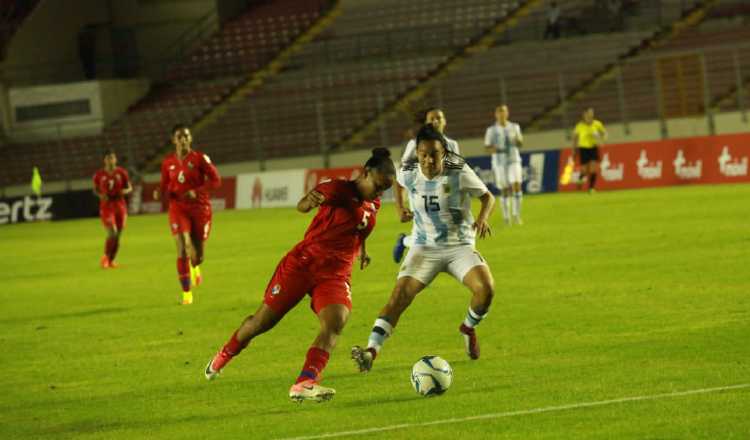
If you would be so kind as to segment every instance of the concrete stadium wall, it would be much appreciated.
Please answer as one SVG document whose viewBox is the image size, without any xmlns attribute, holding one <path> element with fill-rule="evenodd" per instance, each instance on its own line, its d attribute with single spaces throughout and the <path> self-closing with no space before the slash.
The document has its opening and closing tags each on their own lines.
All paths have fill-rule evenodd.
<svg viewBox="0 0 750 440">
<path fill-rule="evenodd" d="M 77 0 L 73 2 L 62 0 L 47 0 L 40 3 L 17 32 L 9 45 L 3 73 L 7 82 L 23 84 L 35 83 L 42 84 L 84 80 L 84 75 L 79 54 L 78 36 L 81 29 L 88 25 L 95 25 L 96 41 L 97 77 L 113 77 L 112 29 L 129 29 L 133 32 L 136 46 L 135 51 L 142 66 L 146 63 L 158 64 L 178 38 L 200 18 L 211 11 L 216 11 L 216 0 Z"/>
<path fill-rule="evenodd" d="M 145 79 L 136 79 L 134 80 L 110 80 L 100 81 L 100 86 L 102 98 L 102 110 L 105 123 L 108 124 L 116 119 L 126 111 L 129 106 L 136 102 L 148 92 L 151 83 Z"/>
<path fill-rule="evenodd" d="M 83 74 L 78 52 L 78 32 L 84 26 L 91 23 L 101 23 L 109 20 L 107 2 L 99 0 L 76 0 L 75 7 L 67 0 L 50 0 L 41 2 L 16 33 L 10 43 L 3 69 L 6 80 L 14 81 L 23 81 L 32 74 L 40 83 L 49 82 L 54 78 L 60 81 L 70 81 L 83 79 Z M 75 13 L 71 13 L 71 8 L 75 9 Z"/>
</svg>

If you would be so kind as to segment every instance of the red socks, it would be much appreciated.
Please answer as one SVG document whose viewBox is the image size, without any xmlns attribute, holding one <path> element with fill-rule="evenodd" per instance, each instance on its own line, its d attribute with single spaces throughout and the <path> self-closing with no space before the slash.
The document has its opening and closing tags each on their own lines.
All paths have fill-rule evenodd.
<svg viewBox="0 0 750 440">
<path fill-rule="evenodd" d="M 179 279 L 183 292 L 189 292 L 191 287 L 190 271 L 190 267 L 189 258 L 185 257 L 177 258 L 177 270 Z"/>
<path fill-rule="evenodd" d="M 317 381 L 321 373 L 326 366 L 330 356 L 330 354 L 326 351 L 316 347 L 311 347 L 307 353 L 305 362 L 302 370 L 295 383 L 299 383 L 310 379 Z"/>
<path fill-rule="evenodd" d="M 115 259 L 116 254 L 119 247 L 119 242 L 118 238 L 114 237 L 108 237 L 105 242 L 105 254 L 111 262 Z"/>
<path fill-rule="evenodd" d="M 234 356 L 238 354 L 248 345 L 249 341 L 243 343 L 237 339 L 237 331 L 235 331 L 230 338 L 227 343 L 223 346 L 222 351 L 231 356 Z"/>
</svg>

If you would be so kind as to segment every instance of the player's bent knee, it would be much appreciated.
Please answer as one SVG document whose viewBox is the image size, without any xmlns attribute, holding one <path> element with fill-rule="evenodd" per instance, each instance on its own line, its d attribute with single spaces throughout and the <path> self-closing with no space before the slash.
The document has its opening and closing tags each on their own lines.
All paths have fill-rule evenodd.
<svg viewBox="0 0 750 440">
<path fill-rule="evenodd" d="M 342 333 L 346 323 L 346 319 L 334 318 L 336 319 L 331 319 L 324 321 L 321 330 L 324 333 L 335 337 Z"/>
<path fill-rule="evenodd" d="M 494 290 L 490 285 L 487 289 L 483 289 L 482 293 L 481 294 L 482 302 L 485 307 L 485 308 L 489 308 L 493 300 L 494 296 Z"/>
</svg>

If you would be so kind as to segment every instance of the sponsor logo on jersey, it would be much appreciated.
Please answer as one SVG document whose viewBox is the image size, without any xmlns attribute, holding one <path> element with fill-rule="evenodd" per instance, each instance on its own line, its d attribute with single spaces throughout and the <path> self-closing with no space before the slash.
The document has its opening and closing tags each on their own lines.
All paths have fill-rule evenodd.
<svg viewBox="0 0 750 440">
<path fill-rule="evenodd" d="M 681 179 L 700 179 L 702 175 L 702 160 L 698 160 L 691 164 L 686 160 L 683 149 L 679 149 L 673 163 L 675 175 Z"/>
<path fill-rule="evenodd" d="M 169 168 L 170 171 L 175 169 L 175 165 L 170 165 Z"/>
<path fill-rule="evenodd" d="M 662 161 L 650 162 L 647 156 L 647 151 L 643 148 L 640 153 L 640 156 L 636 163 L 638 171 L 638 175 L 645 180 L 649 180 L 660 179 L 662 176 Z"/>
<path fill-rule="evenodd" d="M 728 177 L 747 176 L 748 174 L 748 156 L 733 158 L 729 150 L 729 146 L 724 146 L 721 154 L 718 158 L 719 170 L 721 174 Z"/>
<path fill-rule="evenodd" d="M 610 161 L 609 154 L 605 153 L 601 161 L 601 172 L 602 178 L 606 181 L 622 181 L 624 177 L 624 164 L 622 163 L 615 164 Z"/>
</svg>

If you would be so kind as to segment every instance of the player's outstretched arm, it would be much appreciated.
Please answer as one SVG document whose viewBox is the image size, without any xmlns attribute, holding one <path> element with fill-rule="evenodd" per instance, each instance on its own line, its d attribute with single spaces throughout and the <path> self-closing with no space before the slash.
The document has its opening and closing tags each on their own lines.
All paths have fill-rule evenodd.
<svg viewBox="0 0 750 440">
<path fill-rule="evenodd" d="M 298 202 L 297 206 L 298 212 L 306 213 L 313 209 L 314 209 L 321 205 L 325 200 L 325 198 L 323 194 L 315 190 L 311 190 Z"/>
<path fill-rule="evenodd" d="M 494 196 L 488 191 L 478 198 L 481 200 L 481 207 L 480 212 L 473 226 L 481 239 L 492 235 L 489 223 L 489 219 L 494 203 Z"/>
</svg>

